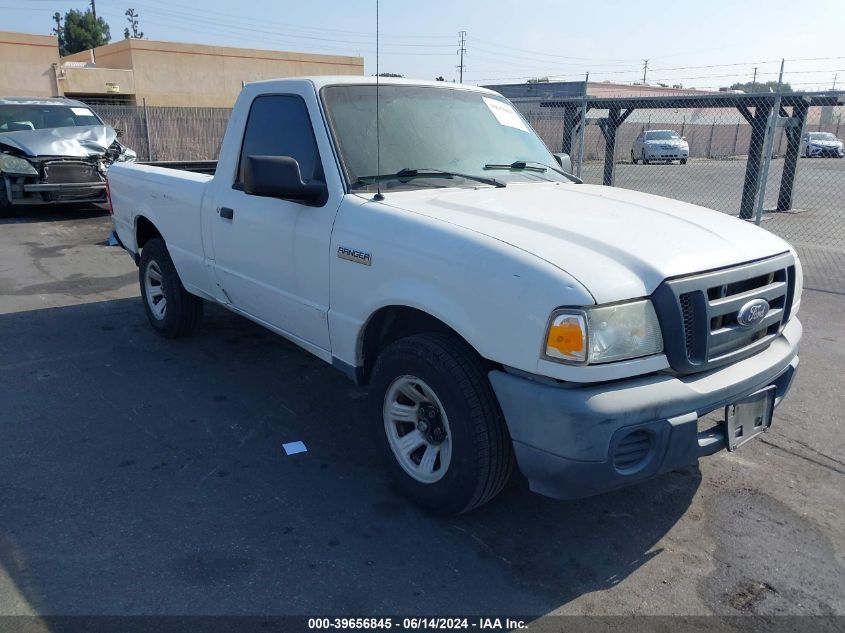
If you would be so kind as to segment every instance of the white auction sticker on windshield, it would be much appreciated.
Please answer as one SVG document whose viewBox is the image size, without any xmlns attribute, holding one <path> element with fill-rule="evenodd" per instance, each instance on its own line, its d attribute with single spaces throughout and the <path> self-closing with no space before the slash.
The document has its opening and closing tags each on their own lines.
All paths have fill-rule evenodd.
<svg viewBox="0 0 845 633">
<path fill-rule="evenodd" d="M 512 127 L 527 132 L 529 131 L 523 120 L 515 110 L 507 103 L 494 99 L 486 97 L 482 97 L 484 102 L 501 125 Z"/>
<path fill-rule="evenodd" d="M 93 113 L 88 108 L 76 107 L 71 107 L 72 113 L 78 116 L 93 116 Z"/>
</svg>

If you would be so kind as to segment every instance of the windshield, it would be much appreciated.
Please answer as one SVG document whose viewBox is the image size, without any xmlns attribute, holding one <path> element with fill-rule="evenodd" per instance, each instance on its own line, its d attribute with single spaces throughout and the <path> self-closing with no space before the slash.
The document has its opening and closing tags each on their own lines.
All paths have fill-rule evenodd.
<svg viewBox="0 0 845 633">
<path fill-rule="evenodd" d="M 81 106 L 50 105 L 16 104 L 6 105 L 0 105 L 0 133 L 19 131 L 24 131 L 51 128 L 98 125 L 103 124 L 89 108 Z"/>
<path fill-rule="evenodd" d="M 646 133 L 646 140 L 670 140 L 679 139 L 680 137 L 676 132 L 672 131 L 651 131 Z"/>
<path fill-rule="evenodd" d="M 501 183 L 550 181 L 569 182 L 566 178 L 555 171 L 557 163 L 542 141 L 505 98 L 473 91 L 423 86 L 383 85 L 379 87 L 381 164 L 377 166 L 376 147 L 376 85 L 344 85 L 324 87 L 322 95 L 336 144 L 340 152 L 349 185 L 352 189 L 375 190 L 375 175 L 398 174 L 404 170 L 418 170 L 423 173 L 413 178 L 380 178 L 382 189 L 406 189 L 435 187 L 478 186 L 478 181 L 462 177 L 457 174 L 496 180 Z M 456 175 L 452 178 L 426 177 L 426 170 L 441 170 Z M 550 166 L 531 169 L 510 167 L 517 161 Z"/>
<path fill-rule="evenodd" d="M 834 134 L 826 132 L 821 132 L 819 133 L 810 133 L 809 136 L 810 140 L 821 141 L 834 141 L 838 140 Z"/>
</svg>

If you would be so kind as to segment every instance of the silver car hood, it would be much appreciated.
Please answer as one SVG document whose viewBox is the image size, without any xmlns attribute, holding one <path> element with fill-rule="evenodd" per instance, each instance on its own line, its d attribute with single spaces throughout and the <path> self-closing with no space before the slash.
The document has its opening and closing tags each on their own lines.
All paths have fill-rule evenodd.
<svg viewBox="0 0 845 633">
<path fill-rule="evenodd" d="M 104 125 L 51 128 L 0 133 L 0 144 L 20 150 L 30 157 L 52 156 L 73 157 L 90 157 L 104 154 L 106 150 L 117 138 L 117 133 L 112 127 Z"/>
</svg>

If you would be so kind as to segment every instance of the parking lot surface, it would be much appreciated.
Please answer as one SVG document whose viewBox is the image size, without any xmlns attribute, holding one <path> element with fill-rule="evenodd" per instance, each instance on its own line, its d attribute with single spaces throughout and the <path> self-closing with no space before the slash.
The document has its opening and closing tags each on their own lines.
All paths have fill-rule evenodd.
<svg viewBox="0 0 845 633">
<path fill-rule="evenodd" d="M 148 326 L 138 297 L 136 268 L 124 251 L 104 245 L 110 221 L 99 213 L 41 216 L 36 213 L 0 226 L 0 614 L 247 614 L 278 615 L 615 614 L 845 614 L 845 462 L 844 295 L 829 291 L 806 290 L 800 315 L 805 327 L 800 369 L 791 395 L 777 411 L 772 431 L 734 453 L 719 453 L 700 464 L 640 486 L 577 502 L 553 501 L 530 493 L 519 476 L 492 504 L 458 518 L 435 518 L 404 502 L 387 484 L 372 444 L 373 422 L 365 417 L 365 390 L 313 357 L 250 322 L 211 306 L 197 335 L 179 342 L 161 339 Z M 303 440 L 308 452 L 286 456 L 282 443 Z"/>
</svg>

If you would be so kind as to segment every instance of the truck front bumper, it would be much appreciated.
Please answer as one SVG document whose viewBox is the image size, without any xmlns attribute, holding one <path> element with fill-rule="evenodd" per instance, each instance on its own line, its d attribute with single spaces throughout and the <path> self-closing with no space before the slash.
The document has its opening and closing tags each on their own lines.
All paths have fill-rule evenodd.
<svg viewBox="0 0 845 633">
<path fill-rule="evenodd" d="M 775 407 L 779 404 L 789 389 L 798 365 L 797 349 L 802 333 L 801 323 L 793 317 L 768 348 L 742 361 L 708 372 L 680 377 L 661 373 L 618 381 L 587 385 L 544 382 L 499 370 L 491 371 L 489 376 L 508 425 L 518 464 L 534 492 L 560 499 L 572 499 L 590 496 L 643 481 L 696 462 L 699 458 L 727 447 L 727 440 L 721 426 L 699 432 L 697 420 L 704 415 L 738 401 L 759 390 L 772 385 L 776 388 Z M 634 444 L 641 459 L 632 465 L 629 458 Z M 621 451 L 628 455 L 624 461 L 617 458 Z"/>
</svg>

